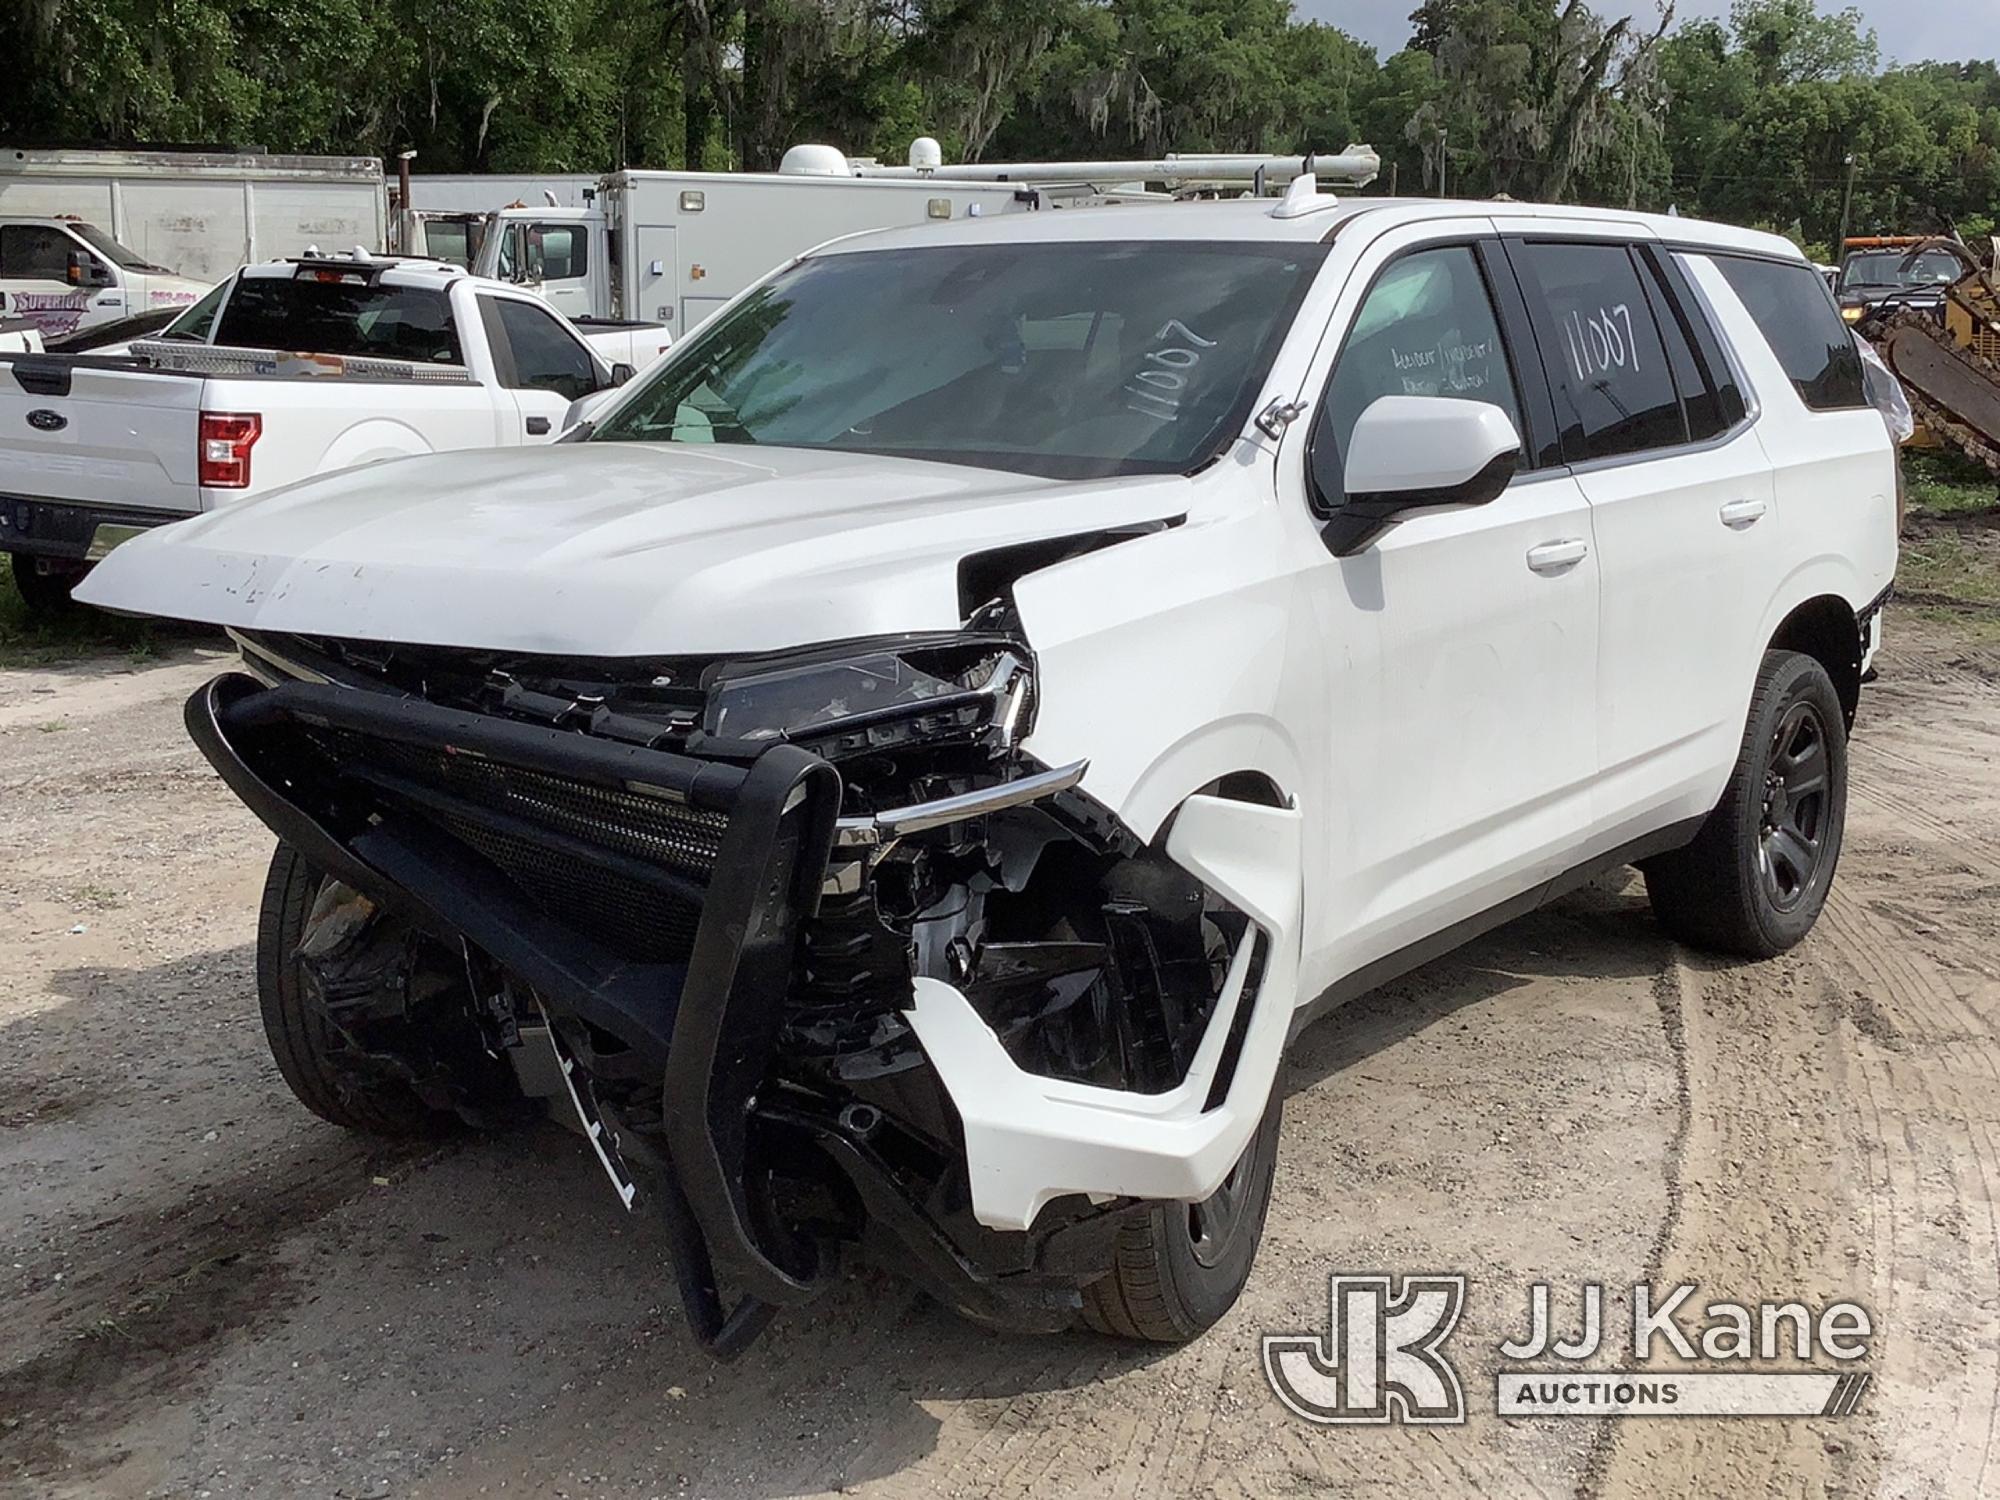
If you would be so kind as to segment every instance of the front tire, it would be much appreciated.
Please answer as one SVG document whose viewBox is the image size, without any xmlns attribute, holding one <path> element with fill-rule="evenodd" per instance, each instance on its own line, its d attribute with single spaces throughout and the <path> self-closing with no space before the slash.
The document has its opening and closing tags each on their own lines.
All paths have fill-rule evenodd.
<svg viewBox="0 0 2000 1500">
<path fill-rule="evenodd" d="M 1741 748 L 1723 797 L 1688 847 L 1650 861 L 1643 866 L 1654 913 L 1670 935 L 1693 946 L 1754 958 L 1769 958 L 1798 944 L 1810 931 L 1827 899 L 1842 844 L 1847 787 L 1847 746 L 1845 713 L 1831 678 L 1819 661 L 1797 652 L 1769 651 L 1760 667 Z"/>
<path fill-rule="evenodd" d="M 1202 1204 L 1160 1203 L 1118 1232 L 1112 1271 L 1084 1289 L 1082 1319 L 1093 1330 L 1122 1338 L 1174 1344 L 1190 1342 L 1216 1323 L 1236 1302 L 1252 1271 L 1272 1193 L 1283 1102 L 1275 1089 L 1271 1101 L 1245 1152 L 1217 1192 Z"/>
<path fill-rule="evenodd" d="M 257 984 L 264 1027 L 274 1060 L 291 1091 L 313 1114 L 344 1128 L 394 1140 L 437 1134 L 450 1118 L 428 1107 L 408 1085 L 387 1079 L 358 1088 L 337 1059 L 341 1040 L 308 999 L 297 954 L 309 914 L 325 880 L 294 846 L 280 841 L 273 857 L 260 906 L 257 949 Z"/>
</svg>

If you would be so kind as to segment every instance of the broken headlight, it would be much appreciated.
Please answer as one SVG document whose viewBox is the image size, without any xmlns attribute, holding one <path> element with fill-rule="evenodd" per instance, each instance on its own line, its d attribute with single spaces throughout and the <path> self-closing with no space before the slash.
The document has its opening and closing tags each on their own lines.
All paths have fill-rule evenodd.
<svg viewBox="0 0 2000 1500">
<path fill-rule="evenodd" d="M 784 738 L 832 758 L 915 742 L 990 740 L 1004 748 L 1021 732 L 1031 678 L 1024 650 L 1009 640 L 970 637 L 860 650 L 847 655 L 777 658 L 723 665 L 713 674 L 705 695 L 703 731 L 716 738 L 751 742 Z"/>
</svg>

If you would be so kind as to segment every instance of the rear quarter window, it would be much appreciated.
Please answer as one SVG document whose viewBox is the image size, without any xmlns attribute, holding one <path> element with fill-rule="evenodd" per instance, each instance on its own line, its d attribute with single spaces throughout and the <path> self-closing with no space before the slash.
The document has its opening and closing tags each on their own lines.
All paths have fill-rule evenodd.
<svg viewBox="0 0 2000 1500">
<path fill-rule="evenodd" d="M 1719 254 L 1710 257 L 1745 306 L 1806 406 L 1821 411 L 1868 406 L 1861 358 L 1821 276 L 1810 265 Z"/>
</svg>

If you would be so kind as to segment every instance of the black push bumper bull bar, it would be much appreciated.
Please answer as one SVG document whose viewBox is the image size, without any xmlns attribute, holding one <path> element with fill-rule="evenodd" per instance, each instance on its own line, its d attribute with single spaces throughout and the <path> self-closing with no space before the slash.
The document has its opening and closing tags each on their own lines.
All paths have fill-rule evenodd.
<svg viewBox="0 0 2000 1500">
<path fill-rule="evenodd" d="M 313 864 L 450 944 L 468 940 L 537 992 L 546 1007 L 600 1028 L 631 1049 L 632 1064 L 664 1079 L 665 1182 L 658 1198 L 667 1220 L 682 1297 L 695 1332 L 713 1352 L 727 1356 L 747 1345 L 777 1309 L 812 1299 L 832 1272 L 831 1257 L 814 1244 L 771 1244 L 773 1230 L 757 1228 L 744 1191 L 749 1116 L 777 1040 L 801 922 L 815 911 L 842 793 L 839 775 L 827 762 L 788 744 L 774 744 L 746 766 L 721 764 L 439 706 L 418 698 L 301 681 L 268 688 L 242 674 L 225 674 L 194 694 L 185 708 L 190 735 L 237 796 Z M 668 869 L 584 843 L 569 832 L 466 802 L 458 790 L 356 762 L 310 779 L 281 741 L 317 733 L 356 736 L 444 766 L 497 766 L 728 818 L 704 889 Z M 700 914 L 685 961 L 636 961 L 549 915 L 490 859 L 447 832 L 467 818 L 552 857 L 608 862 L 625 878 L 697 900 Z M 720 1289 L 725 1277 L 743 1296 L 726 1312 Z"/>
</svg>

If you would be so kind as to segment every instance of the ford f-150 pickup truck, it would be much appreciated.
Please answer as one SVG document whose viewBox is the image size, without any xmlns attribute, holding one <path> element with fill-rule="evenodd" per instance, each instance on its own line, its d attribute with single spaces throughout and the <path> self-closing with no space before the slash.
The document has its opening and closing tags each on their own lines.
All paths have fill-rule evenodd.
<svg viewBox="0 0 2000 1500">
<path fill-rule="evenodd" d="M 11 554 L 16 583 L 32 608 L 61 608 L 83 570 L 137 530 L 197 514 L 317 474 L 405 454 L 545 442 L 563 430 L 572 402 L 619 383 L 669 342 L 664 328 L 630 324 L 586 334 L 531 294 L 441 264 L 354 255 L 282 260 L 245 267 L 159 335 L 118 356 L 0 355 L 0 549 Z"/>
</svg>

